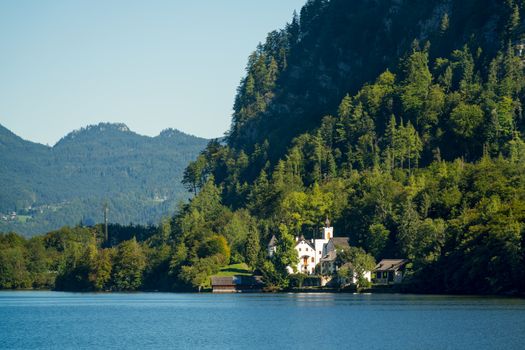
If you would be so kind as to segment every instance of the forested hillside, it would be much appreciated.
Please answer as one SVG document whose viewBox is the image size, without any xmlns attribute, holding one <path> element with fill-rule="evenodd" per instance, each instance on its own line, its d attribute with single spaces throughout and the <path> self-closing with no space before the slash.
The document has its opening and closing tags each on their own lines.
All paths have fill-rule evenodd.
<svg viewBox="0 0 525 350">
<path fill-rule="evenodd" d="M 407 258 L 411 261 L 404 287 L 411 291 L 458 293 L 521 293 L 525 291 L 523 263 L 525 255 L 525 122 L 522 115 L 525 87 L 523 55 L 525 0 L 431 0 L 427 1 L 391 0 L 310 0 L 284 29 L 270 33 L 251 55 L 235 99 L 233 119 L 226 143 L 213 140 L 185 170 L 183 182 L 195 197 L 160 226 L 158 234 L 142 244 L 131 241 L 119 249 L 142 253 L 149 265 L 142 264 L 133 272 L 145 278 L 131 287 L 171 290 L 206 287 L 210 276 L 228 262 L 244 262 L 262 274 L 268 287 L 285 288 L 291 283 L 285 267 L 297 262 L 293 236 L 317 237 L 326 217 L 331 219 L 337 236 L 348 236 L 354 250 L 348 259 L 355 267 L 359 259 L 369 253 L 374 258 Z M 91 254 L 67 253 L 82 270 L 75 270 L 79 275 L 93 273 L 99 268 L 94 257 L 109 254 L 104 248 Z M 104 285 L 89 284 L 85 289 L 122 289 L 108 276 Z M 274 233 L 279 244 L 272 258 L 267 258 L 266 245 Z M 108 264 L 121 267 L 122 263 L 115 257 Z M 60 277 L 72 269 L 57 270 Z"/>
<path fill-rule="evenodd" d="M 126 224 L 131 222 L 140 224 L 157 223 L 163 215 L 173 211 L 177 202 L 188 197 L 180 182 L 184 168 L 205 146 L 206 140 L 185 134 L 176 130 L 166 130 L 156 137 L 142 136 L 132 132 L 123 124 L 102 123 L 71 132 L 52 147 L 25 141 L 0 125 L 0 181 L 2 185 L 0 189 L 0 231 L 12 230 L 26 234 L 42 233 L 67 225 L 73 225 L 82 222 L 90 224 L 101 222 L 103 217 L 103 203 L 108 202 L 111 222 Z M 12 217 L 12 212 L 16 212 L 16 217 Z"/>
<path fill-rule="evenodd" d="M 197 193 L 202 185 L 217 186 L 221 193 L 221 204 L 233 210 L 247 210 L 259 229 L 262 244 L 267 244 L 272 232 L 281 238 L 291 234 L 315 237 L 326 215 L 333 219 L 336 235 L 348 235 L 352 243 L 379 258 L 410 258 L 412 262 L 412 284 L 419 290 L 458 292 L 509 292 L 523 288 L 522 276 L 525 205 L 525 145 L 523 138 L 525 123 L 522 116 L 524 92 L 523 60 L 520 50 L 523 37 L 525 1 L 372 1 L 310 0 L 285 29 L 271 33 L 249 58 L 246 75 L 239 87 L 227 146 L 213 143 L 186 170 L 185 183 Z M 284 264 L 278 258 L 263 263 L 263 270 L 282 269 Z M 185 237 L 186 226 L 180 226 L 174 237 Z"/>
</svg>

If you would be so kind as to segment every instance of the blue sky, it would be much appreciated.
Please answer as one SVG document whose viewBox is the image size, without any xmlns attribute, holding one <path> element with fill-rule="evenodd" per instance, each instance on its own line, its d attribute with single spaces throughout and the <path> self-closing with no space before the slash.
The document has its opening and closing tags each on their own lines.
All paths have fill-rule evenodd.
<svg viewBox="0 0 525 350">
<path fill-rule="evenodd" d="M 52 145 L 68 132 L 86 125 L 104 121 L 125 123 L 135 132 L 152 136 L 169 127 L 204 137 L 220 137 L 229 127 L 235 90 L 244 73 L 247 57 L 271 30 L 282 28 L 291 19 L 294 9 L 299 11 L 305 0 L 157 0 L 153 1 L 109 0 L 41 0 L 0 1 L 0 123 L 25 139 Z"/>
</svg>

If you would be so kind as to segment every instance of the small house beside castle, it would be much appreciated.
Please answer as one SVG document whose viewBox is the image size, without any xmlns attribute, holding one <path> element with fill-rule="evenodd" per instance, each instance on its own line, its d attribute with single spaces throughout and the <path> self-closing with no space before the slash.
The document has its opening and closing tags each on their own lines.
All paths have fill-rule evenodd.
<svg viewBox="0 0 525 350">
<path fill-rule="evenodd" d="M 382 259 L 377 265 L 374 271 L 374 283 L 387 285 L 390 284 L 398 284 L 402 282 L 404 277 L 406 265 L 410 261 L 406 259 Z"/>
</svg>

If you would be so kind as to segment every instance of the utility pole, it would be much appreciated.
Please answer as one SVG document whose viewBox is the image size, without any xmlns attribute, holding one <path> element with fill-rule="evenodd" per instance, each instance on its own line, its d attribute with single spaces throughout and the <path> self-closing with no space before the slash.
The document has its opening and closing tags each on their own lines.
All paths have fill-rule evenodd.
<svg viewBox="0 0 525 350">
<path fill-rule="evenodd" d="M 109 211 L 107 202 L 105 202 L 104 205 L 104 232 L 105 242 L 109 241 L 108 240 L 108 211 Z"/>
</svg>

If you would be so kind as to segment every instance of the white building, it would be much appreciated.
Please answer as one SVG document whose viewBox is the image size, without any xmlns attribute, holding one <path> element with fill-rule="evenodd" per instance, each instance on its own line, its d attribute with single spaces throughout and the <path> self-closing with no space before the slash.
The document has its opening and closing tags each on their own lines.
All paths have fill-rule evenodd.
<svg viewBox="0 0 525 350">
<path fill-rule="evenodd" d="M 296 242 L 295 249 L 297 252 L 299 260 L 295 272 L 309 274 L 332 275 L 337 271 L 338 267 L 336 264 L 337 248 L 345 247 L 349 247 L 348 237 L 334 237 L 334 231 L 332 226 L 330 226 L 330 222 L 327 218 L 325 226 L 322 230 L 322 238 L 318 239 L 312 239 L 308 240 L 303 237 L 296 237 Z M 268 254 L 270 257 L 276 252 L 277 240 L 274 235 L 268 245 Z M 365 277 L 370 281 L 370 272 L 366 272 Z M 294 273 L 291 266 L 287 267 L 289 273 Z"/>
<path fill-rule="evenodd" d="M 274 234 L 268 244 L 267 249 L 268 249 L 267 254 L 271 258 L 276 251 L 277 249 L 277 240 Z"/>
<path fill-rule="evenodd" d="M 374 272 L 375 272 L 374 281 L 377 284 L 398 284 L 402 282 L 405 274 L 406 265 L 410 262 L 406 259 L 382 259 L 377 265 Z"/>
</svg>

